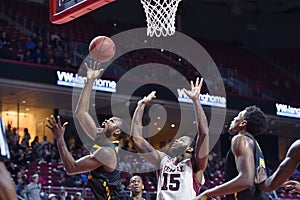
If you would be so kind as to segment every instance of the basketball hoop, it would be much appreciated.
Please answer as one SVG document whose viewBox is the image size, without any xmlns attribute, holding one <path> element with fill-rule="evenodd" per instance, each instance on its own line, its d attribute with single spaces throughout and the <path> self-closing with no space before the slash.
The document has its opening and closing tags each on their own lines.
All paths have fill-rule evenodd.
<svg viewBox="0 0 300 200">
<path fill-rule="evenodd" d="M 170 36 L 174 34 L 175 32 L 175 21 L 176 13 L 178 6 L 178 5 L 181 0 L 141 0 L 141 2 L 144 8 L 146 16 L 147 26 L 147 35 L 152 37 L 154 34 L 158 37 L 163 36 Z"/>
</svg>

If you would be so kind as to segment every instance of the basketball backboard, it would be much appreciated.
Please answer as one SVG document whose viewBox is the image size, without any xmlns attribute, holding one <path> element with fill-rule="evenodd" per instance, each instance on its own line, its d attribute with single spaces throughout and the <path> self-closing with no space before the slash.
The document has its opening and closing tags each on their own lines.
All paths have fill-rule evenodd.
<svg viewBox="0 0 300 200">
<path fill-rule="evenodd" d="M 116 0 L 50 0 L 50 21 L 55 24 L 62 24 L 70 21 L 85 14 L 94 10 L 98 8 L 114 1 Z"/>
</svg>

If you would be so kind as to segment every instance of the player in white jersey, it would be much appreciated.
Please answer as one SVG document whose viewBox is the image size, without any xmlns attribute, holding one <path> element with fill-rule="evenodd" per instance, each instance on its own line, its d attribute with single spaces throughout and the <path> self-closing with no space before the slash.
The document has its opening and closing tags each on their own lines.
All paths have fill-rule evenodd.
<svg viewBox="0 0 300 200">
<path fill-rule="evenodd" d="M 151 92 L 148 96 L 139 101 L 133 117 L 131 129 L 131 139 L 138 152 L 143 153 L 142 155 L 149 161 L 157 167 L 158 177 L 157 200 L 180 200 L 185 199 L 190 200 L 196 197 L 196 193 L 198 193 L 200 187 L 204 182 L 203 174 L 207 165 L 208 155 L 209 147 L 208 149 L 209 140 L 207 119 L 200 103 L 200 91 L 204 80 L 197 78 L 195 85 L 191 81 L 191 90 L 183 89 L 187 95 L 193 102 L 196 114 L 198 128 L 198 132 L 196 140 L 188 136 L 183 136 L 175 140 L 167 154 L 157 150 L 146 140 L 142 136 L 142 117 L 145 105 L 150 103 L 153 98 L 156 98 L 155 91 Z M 193 187 L 198 186 L 198 189 Z"/>
</svg>

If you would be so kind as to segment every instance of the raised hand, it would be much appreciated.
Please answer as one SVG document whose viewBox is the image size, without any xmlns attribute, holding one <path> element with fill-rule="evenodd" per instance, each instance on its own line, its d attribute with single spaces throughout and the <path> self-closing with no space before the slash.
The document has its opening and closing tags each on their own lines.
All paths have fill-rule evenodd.
<svg viewBox="0 0 300 200">
<path fill-rule="evenodd" d="M 88 65 L 86 61 L 85 64 L 87 71 L 87 79 L 91 79 L 95 80 L 96 79 L 103 73 L 104 69 L 99 67 L 102 65 L 101 64 L 101 63 L 94 61 L 90 60 L 90 64 Z"/>
<path fill-rule="evenodd" d="M 300 182 L 296 181 L 291 181 L 293 180 L 289 181 L 288 181 L 284 183 L 285 189 L 287 189 L 292 190 L 288 193 L 296 193 L 296 192 L 300 193 Z"/>
<path fill-rule="evenodd" d="M 203 83 L 203 78 L 200 79 L 200 81 L 199 81 L 199 77 L 197 77 L 195 84 L 195 86 L 192 80 L 191 83 L 191 90 L 186 90 L 184 87 L 184 91 L 185 93 L 190 99 L 195 100 L 199 100 L 201 88 Z"/>
<path fill-rule="evenodd" d="M 146 104 L 146 105 L 150 103 L 152 99 L 156 98 L 155 93 L 156 95 L 156 91 L 152 91 L 149 95 L 148 93 L 148 96 L 146 96 L 138 102 L 138 105 L 145 104 Z"/>
<path fill-rule="evenodd" d="M 51 114 L 51 119 L 47 118 L 47 120 L 49 124 L 46 124 L 46 128 L 47 127 L 52 131 L 53 135 L 57 140 L 58 137 L 62 137 L 64 135 L 66 126 L 67 126 L 68 122 L 65 122 L 62 127 L 61 123 L 60 116 L 57 116 L 57 122 L 54 116 L 52 115 Z"/>
</svg>

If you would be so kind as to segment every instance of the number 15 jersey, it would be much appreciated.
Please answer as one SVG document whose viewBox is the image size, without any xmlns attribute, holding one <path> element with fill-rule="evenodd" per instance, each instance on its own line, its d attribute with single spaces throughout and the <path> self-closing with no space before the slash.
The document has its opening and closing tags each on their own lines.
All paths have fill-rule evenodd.
<svg viewBox="0 0 300 200">
<path fill-rule="evenodd" d="M 186 159 L 176 164 L 176 158 L 170 158 L 169 156 L 165 156 L 162 160 L 160 164 L 160 170 L 158 173 L 157 199 L 158 200 L 180 200 L 184 199 L 191 200 L 196 197 L 196 193 L 193 186 L 197 185 L 200 186 L 200 183 L 195 184 L 194 181 L 198 182 L 194 176 L 192 168 L 191 159 Z M 204 178 L 202 181 L 203 182 Z"/>
</svg>

